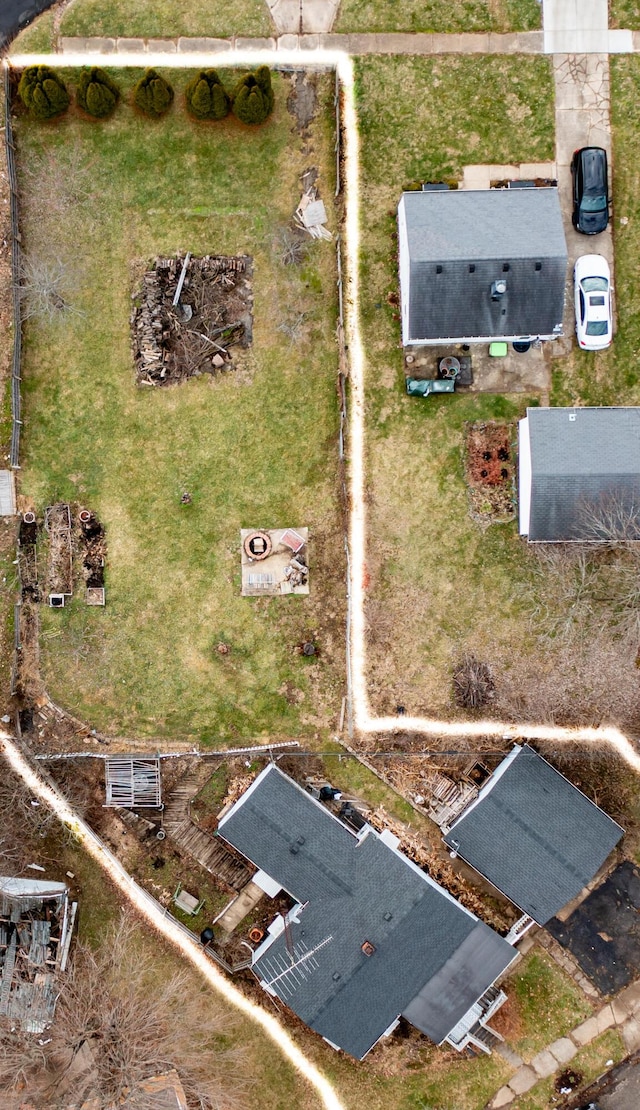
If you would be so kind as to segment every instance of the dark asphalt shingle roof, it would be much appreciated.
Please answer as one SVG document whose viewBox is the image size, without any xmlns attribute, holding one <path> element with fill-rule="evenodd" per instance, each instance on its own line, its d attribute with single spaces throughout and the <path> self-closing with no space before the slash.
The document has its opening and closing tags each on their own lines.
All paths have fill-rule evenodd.
<svg viewBox="0 0 640 1110">
<path fill-rule="evenodd" d="M 516 956 L 512 946 L 467 911 L 371 831 L 361 842 L 320 804 L 272 765 L 221 823 L 220 834 L 279 883 L 300 903 L 308 902 L 290 932 L 299 969 L 293 972 L 285 938 L 282 933 L 254 965 L 254 970 L 305 1023 L 348 1053 L 360 1059 L 407 1008 L 411 1008 L 411 1021 L 439 1044 Z M 361 947 L 368 940 L 376 951 L 367 957 Z"/>
<path fill-rule="evenodd" d="M 567 260 L 567 253 L 557 188 L 533 188 L 517 190 L 411 192 L 403 194 L 410 262 L 409 291 L 409 341 L 424 339 L 554 335 L 562 332 Z M 491 285 L 497 279 L 506 279 L 508 292 L 498 300 L 491 300 Z"/>
<path fill-rule="evenodd" d="M 530 541 L 560 541 L 598 538 L 591 531 L 585 532 L 585 506 L 603 504 L 604 508 L 613 497 L 636 524 L 633 538 L 640 539 L 640 407 L 603 407 L 599 408 L 536 408 L 527 410 L 530 441 L 532 478 L 530 519 L 528 537 Z"/>
<path fill-rule="evenodd" d="M 619 826 L 531 748 L 524 746 L 509 755 L 481 793 L 479 798 L 453 825 L 445 838 L 446 843 L 539 924 L 544 924 L 577 895 L 589 883 L 624 833 Z"/>
</svg>

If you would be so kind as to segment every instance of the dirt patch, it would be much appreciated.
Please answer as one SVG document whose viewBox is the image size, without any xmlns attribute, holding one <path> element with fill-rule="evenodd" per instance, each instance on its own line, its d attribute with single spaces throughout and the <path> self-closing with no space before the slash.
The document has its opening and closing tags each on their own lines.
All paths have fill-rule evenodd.
<svg viewBox="0 0 640 1110">
<path fill-rule="evenodd" d="M 185 258 L 179 256 L 171 259 L 156 259 L 152 269 L 143 274 L 141 290 L 133 295 L 135 305 L 131 318 L 133 352 L 138 384 L 168 386 L 205 373 L 216 374 L 234 369 L 231 347 L 248 348 L 252 341 L 252 259 L 246 256 L 190 258 L 185 270 Z"/>
<path fill-rule="evenodd" d="M 66 503 L 58 503 L 45 509 L 44 527 L 48 537 L 46 592 L 50 595 L 71 595 L 73 591 L 73 561 L 72 528 L 70 506 Z"/>
<path fill-rule="evenodd" d="M 305 138 L 308 134 L 308 130 L 316 114 L 318 103 L 316 75 L 307 71 L 298 71 L 292 76 L 291 91 L 287 100 L 287 108 L 289 112 L 295 119 L 297 132 Z"/>
<path fill-rule="evenodd" d="M 467 425 L 465 441 L 465 472 L 470 496 L 472 516 L 480 519 L 483 523 L 504 522 L 514 519 L 515 511 L 513 488 L 515 469 L 515 460 L 512 445 L 513 429 L 510 424 L 495 422 L 478 422 Z"/>
<path fill-rule="evenodd" d="M 107 552 L 105 531 L 103 526 L 94 514 L 88 510 L 83 510 L 78 514 L 79 534 L 79 544 L 82 555 L 82 571 L 87 589 L 96 589 L 104 586 L 104 570 Z"/>
</svg>

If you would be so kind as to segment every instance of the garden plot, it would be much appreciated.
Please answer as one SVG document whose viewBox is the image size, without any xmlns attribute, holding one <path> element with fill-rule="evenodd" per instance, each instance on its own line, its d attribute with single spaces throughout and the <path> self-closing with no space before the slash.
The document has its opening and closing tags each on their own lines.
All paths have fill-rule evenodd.
<svg viewBox="0 0 640 1110">
<path fill-rule="evenodd" d="M 196 258 L 188 255 L 184 258 L 157 259 L 152 269 L 143 274 L 141 293 L 134 294 L 136 306 L 132 315 L 132 339 L 138 384 L 151 385 L 170 385 L 204 373 L 215 373 L 233 369 L 232 347 L 249 347 L 252 340 L 252 259 L 247 257 L 212 257 Z"/>
</svg>

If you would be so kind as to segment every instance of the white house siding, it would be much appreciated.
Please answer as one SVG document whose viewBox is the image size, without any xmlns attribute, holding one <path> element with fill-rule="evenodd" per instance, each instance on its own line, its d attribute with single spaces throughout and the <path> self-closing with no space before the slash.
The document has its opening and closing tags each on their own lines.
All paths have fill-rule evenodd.
<svg viewBox="0 0 640 1110">
<path fill-rule="evenodd" d="M 528 418 L 526 417 L 519 421 L 519 455 L 518 478 L 519 520 L 519 531 L 521 535 L 529 535 L 532 476 L 530 441 Z"/>
</svg>

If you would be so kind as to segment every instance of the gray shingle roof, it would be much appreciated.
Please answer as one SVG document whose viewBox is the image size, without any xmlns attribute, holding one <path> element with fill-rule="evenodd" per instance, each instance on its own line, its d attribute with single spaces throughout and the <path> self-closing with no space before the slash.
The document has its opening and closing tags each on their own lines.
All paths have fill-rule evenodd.
<svg viewBox="0 0 640 1110">
<path fill-rule="evenodd" d="M 403 193 L 410 261 L 409 329 L 412 340 L 512 336 L 545 336 L 561 334 L 565 291 L 567 253 L 557 188 L 534 188 L 517 190 L 419 192 Z M 507 293 L 497 301 L 491 298 L 491 284 L 498 279 L 506 279 Z"/>
<path fill-rule="evenodd" d="M 633 538 L 640 539 L 640 407 L 548 409 L 528 409 L 532 477 L 529 540 L 547 542 L 598 538 L 593 534 L 585 534 L 584 505 L 605 505 L 613 496 L 636 523 Z"/>
<path fill-rule="evenodd" d="M 362 1058 L 400 1014 L 410 1009 L 412 1022 L 439 1044 L 515 957 L 514 949 L 371 831 L 361 842 L 347 828 L 289 778 L 272 765 L 220 824 L 220 834 L 285 888 L 299 903 L 308 903 L 290 929 L 297 968 L 292 970 L 286 939 L 280 934 L 254 965 L 254 970 L 306 1024 L 356 1058 Z M 361 949 L 366 940 L 376 947 L 369 957 Z"/>
<path fill-rule="evenodd" d="M 514 750 L 500 766 L 477 800 L 453 825 L 445 838 L 446 843 L 539 924 L 544 924 L 578 894 L 591 880 L 624 833 L 619 826 L 531 748 L 525 746 Z"/>
</svg>

